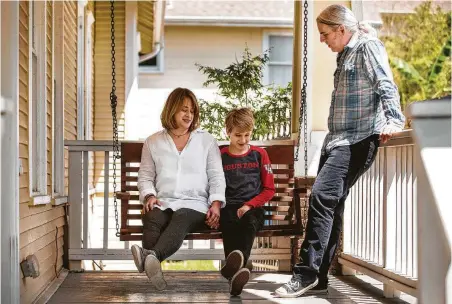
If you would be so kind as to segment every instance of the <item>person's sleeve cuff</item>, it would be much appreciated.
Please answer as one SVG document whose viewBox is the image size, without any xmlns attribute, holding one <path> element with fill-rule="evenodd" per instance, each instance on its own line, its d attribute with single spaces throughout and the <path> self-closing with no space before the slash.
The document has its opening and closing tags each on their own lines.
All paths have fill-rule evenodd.
<svg viewBox="0 0 452 304">
<path fill-rule="evenodd" d="M 221 208 L 224 208 L 226 204 L 225 201 L 225 196 L 220 194 L 212 194 L 211 196 L 210 194 L 209 201 L 210 199 L 210 204 L 212 204 L 212 202 L 216 201 L 220 201 L 221 203 Z"/>
</svg>

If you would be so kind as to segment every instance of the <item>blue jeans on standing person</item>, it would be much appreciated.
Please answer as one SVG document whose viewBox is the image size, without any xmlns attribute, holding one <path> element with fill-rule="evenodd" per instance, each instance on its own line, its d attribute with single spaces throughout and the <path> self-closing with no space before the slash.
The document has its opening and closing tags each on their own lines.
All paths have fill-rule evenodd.
<svg viewBox="0 0 452 304">
<path fill-rule="evenodd" d="M 373 135 L 357 143 L 349 146 L 340 146 L 322 154 L 319 165 L 318 175 L 313 186 L 309 202 L 308 221 L 305 234 L 305 238 L 300 251 L 301 262 L 293 266 L 293 279 L 300 282 L 314 280 L 317 276 L 319 287 L 326 287 L 328 283 L 328 272 L 339 243 L 343 222 L 344 205 L 350 189 L 356 182 L 371 166 L 376 156 L 379 145 L 379 135 Z"/>
</svg>

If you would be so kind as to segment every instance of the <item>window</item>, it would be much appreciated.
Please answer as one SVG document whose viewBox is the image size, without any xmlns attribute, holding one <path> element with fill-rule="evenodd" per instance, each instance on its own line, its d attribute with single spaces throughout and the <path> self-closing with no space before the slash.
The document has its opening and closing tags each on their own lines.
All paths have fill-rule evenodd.
<svg viewBox="0 0 452 304">
<path fill-rule="evenodd" d="M 163 65 L 164 56 L 164 52 L 163 47 L 158 54 L 154 57 L 143 62 L 139 63 L 139 72 L 142 73 L 163 73 L 164 70 Z M 139 56 L 145 55 L 143 53 L 139 53 Z"/>
<path fill-rule="evenodd" d="M 36 196 L 45 195 L 47 191 L 47 147 L 46 130 L 47 126 L 46 119 L 46 78 L 46 15 L 46 1 L 31 1 L 29 8 L 29 23 L 31 27 L 29 34 L 30 47 L 29 52 L 30 56 L 29 67 L 29 98 L 30 102 L 29 129 L 30 159 L 29 164 L 31 191 L 31 196 Z"/>
<path fill-rule="evenodd" d="M 268 66 L 264 75 L 264 84 L 271 84 L 283 86 L 287 86 L 288 83 L 292 81 L 292 66 L 293 44 L 293 36 L 288 34 L 267 34 L 264 38 L 264 50 L 270 50 Z"/>
</svg>

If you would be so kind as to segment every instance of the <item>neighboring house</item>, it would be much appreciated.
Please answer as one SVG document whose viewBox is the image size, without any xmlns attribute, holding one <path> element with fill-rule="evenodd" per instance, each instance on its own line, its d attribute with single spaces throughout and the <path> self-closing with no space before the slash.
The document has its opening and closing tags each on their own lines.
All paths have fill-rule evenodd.
<svg viewBox="0 0 452 304">
<path fill-rule="evenodd" d="M 110 102 L 111 79 L 110 2 L 102 1 L 2 1 L 0 5 L 1 19 L 1 131 L 2 136 L 1 183 L 1 273 L 2 289 L 1 298 L 4 303 L 32 303 L 58 275 L 62 268 L 77 267 L 68 263 L 68 221 L 82 214 L 68 214 L 68 206 L 81 203 L 68 200 L 71 187 L 68 182 L 69 154 L 64 144 L 69 140 L 88 140 L 95 139 L 112 140 L 112 130 Z M 153 1 L 115 1 L 116 61 L 116 84 L 118 103 L 119 138 L 124 139 L 124 109 L 126 93 L 132 82 L 128 76 L 138 65 L 135 54 L 126 55 L 126 41 L 132 41 L 146 52 L 153 52 L 156 23 L 160 22 L 162 14 L 153 14 L 157 11 L 163 12 L 161 3 Z M 103 154 L 89 156 L 88 188 L 92 189 L 104 179 Z M 19 265 L 29 256 L 34 256 L 39 264 L 39 277 L 24 277 Z M 93 189 L 89 193 L 90 205 L 95 194 Z"/>
<path fill-rule="evenodd" d="M 380 35 L 386 35 L 398 30 L 397 22 L 391 22 L 391 24 L 383 24 L 387 21 L 397 20 L 397 16 L 401 16 L 414 13 L 415 8 L 426 1 L 418 1 L 352 1 L 355 11 L 360 19 L 368 22 L 378 30 Z M 452 11 L 452 7 L 451 1 L 435 0 L 431 1 L 434 7 L 439 7 L 444 11 Z"/>
<path fill-rule="evenodd" d="M 293 38 L 292 34 L 294 7 L 292 0 L 285 1 L 167 1 L 162 49 L 157 56 L 140 64 L 138 82 L 140 98 L 130 101 L 126 113 L 126 138 L 131 139 L 143 139 L 161 127 L 159 119 L 160 111 L 169 91 L 178 86 L 191 88 L 199 98 L 211 98 L 216 91 L 214 85 L 203 89 L 203 83 L 207 78 L 196 68 L 195 63 L 223 68 L 241 56 L 247 45 L 253 54 L 261 53 L 271 48 L 270 61 L 264 75 L 264 84 L 274 83 L 285 86 L 292 78 Z"/>
</svg>

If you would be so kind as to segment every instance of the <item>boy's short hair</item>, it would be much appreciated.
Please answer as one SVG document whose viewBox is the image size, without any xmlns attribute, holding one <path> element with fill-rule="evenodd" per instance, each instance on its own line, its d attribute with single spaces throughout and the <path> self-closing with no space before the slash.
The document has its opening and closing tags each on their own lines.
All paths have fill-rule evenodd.
<svg viewBox="0 0 452 304">
<path fill-rule="evenodd" d="M 233 128 L 237 128 L 241 132 L 249 132 L 253 131 L 254 127 L 254 119 L 252 110 L 249 108 L 237 108 L 239 109 L 234 109 L 230 111 L 227 115 L 225 120 L 226 130 L 228 133 L 232 132 Z"/>
<path fill-rule="evenodd" d="M 193 120 L 189 128 L 190 132 L 198 128 L 199 126 L 199 105 L 196 97 L 194 93 L 190 90 L 186 88 L 175 88 L 169 95 L 166 101 L 160 117 L 162 126 L 167 130 L 178 128 L 174 117 L 177 112 L 180 111 L 186 98 L 191 100 L 194 111 Z"/>
</svg>

